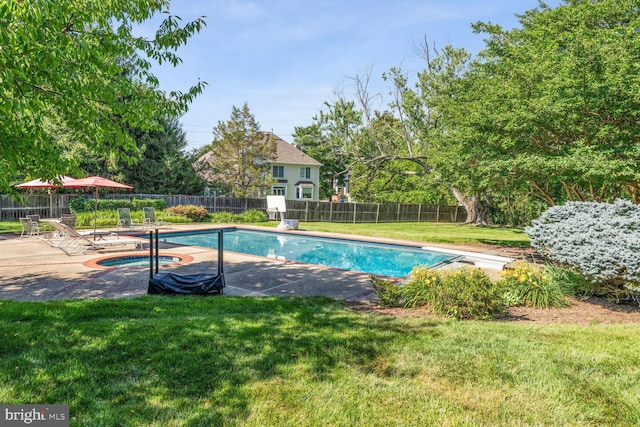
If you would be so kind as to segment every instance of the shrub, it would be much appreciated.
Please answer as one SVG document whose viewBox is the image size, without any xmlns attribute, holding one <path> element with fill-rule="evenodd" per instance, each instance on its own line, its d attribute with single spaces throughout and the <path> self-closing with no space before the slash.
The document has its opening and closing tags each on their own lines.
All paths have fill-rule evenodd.
<svg viewBox="0 0 640 427">
<path fill-rule="evenodd" d="M 382 307 L 398 307 L 402 306 L 403 294 L 403 290 L 401 286 L 388 280 L 375 277 L 371 275 L 370 282 Z"/>
<path fill-rule="evenodd" d="M 98 210 L 103 211 L 115 211 L 119 208 L 128 208 L 132 211 L 135 211 L 134 204 L 128 199 L 98 199 Z"/>
<path fill-rule="evenodd" d="M 256 209 L 252 209 L 236 216 L 237 222 L 244 223 L 253 223 L 264 222 L 268 220 L 268 217 L 265 211 Z"/>
<path fill-rule="evenodd" d="M 184 217 L 196 222 L 201 222 L 205 220 L 208 216 L 208 211 L 204 206 L 186 205 L 178 205 L 167 208 L 166 211 L 175 216 Z"/>
<path fill-rule="evenodd" d="M 216 212 L 212 214 L 211 215 L 211 222 L 216 223 L 233 223 L 234 221 L 234 216 L 232 213 L 228 212 Z"/>
<path fill-rule="evenodd" d="M 138 199 L 134 198 L 131 202 L 134 210 L 141 210 L 145 207 L 153 207 L 157 211 L 162 211 L 166 209 L 166 199 Z"/>
<path fill-rule="evenodd" d="M 564 307 L 570 305 L 564 294 L 558 282 L 553 281 L 542 271 L 526 263 L 518 263 L 513 269 L 504 270 L 500 273 L 503 278 L 501 285 L 503 289 L 503 302 L 513 305 L 526 305 L 537 308 Z"/>
<path fill-rule="evenodd" d="M 503 308 L 500 288 L 490 280 L 489 276 L 481 270 L 476 268 L 465 268 L 453 271 L 433 270 L 422 267 L 415 267 L 412 272 L 403 292 L 406 302 L 406 306 L 414 306 L 425 305 L 430 306 L 434 313 L 441 314 L 458 319 L 489 319 L 494 318 L 503 312 Z"/>
<path fill-rule="evenodd" d="M 69 207 L 71 211 L 77 214 L 80 213 L 94 211 L 95 200 L 82 197 L 76 197 L 69 201 Z"/>
<path fill-rule="evenodd" d="M 640 288 L 640 259 L 637 255 L 640 251 L 640 206 L 634 205 L 629 200 L 618 200 L 611 204 L 592 202 L 570 202 L 562 206 L 550 207 L 524 231 L 529 235 L 532 246 L 551 259 L 560 264 L 575 268 L 595 283 L 605 285 L 613 290 L 627 292 L 631 298 Z"/>
<path fill-rule="evenodd" d="M 592 281 L 587 278 L 579 271 L 573 268 L 559 265 L 548 265 L 544 267 L 543 273 L 548 279 L 550 281 L 554 283 L 562 290 L 565 295 L 572 295 L 581 297 L 594 295 L 596 286 Z"/>
</svg>

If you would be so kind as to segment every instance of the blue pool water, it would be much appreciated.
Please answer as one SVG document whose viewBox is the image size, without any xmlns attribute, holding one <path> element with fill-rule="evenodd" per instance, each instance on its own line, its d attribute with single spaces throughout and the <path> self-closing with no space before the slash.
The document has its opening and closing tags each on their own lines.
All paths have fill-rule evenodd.
<svg viewBox="0 0 640 427">
<path fill-rule="evenodd" d="M 377 275 L 400 278 L 409 274 L 414 266 L 422 265 L 431 267 L 456 257 L 452 255 L 430 252 L 419 248 L 389 244 L 379 244 L 352 240 L 327 238 L 284 233 L 229 229 L 224 231 L 224 250 L 228 251 L 311 264 Z M 217 249 L 217 235 L 214 231 L 162 234 L 159 239 L 171 243 Z"/>
</svg>

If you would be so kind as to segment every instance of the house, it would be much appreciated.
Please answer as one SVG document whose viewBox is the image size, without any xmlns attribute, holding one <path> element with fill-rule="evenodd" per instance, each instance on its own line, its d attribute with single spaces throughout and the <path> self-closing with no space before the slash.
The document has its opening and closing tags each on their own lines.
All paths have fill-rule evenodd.
<svg viewBox="0 0 640 427">
<path fill-rule="evenodd" d="M 320 168 L 322 164 L 310 156 L 304 153 L 297 147 L 272 134 L 277 146 L 276 158 L 271 164 L 271 176 L 276 182 L 271 188 L 270 194 L 275 195 L 284 195 L 286 199 L 293 200 L 308 200 L 317 201 L 319 196 Z M 265 137 L 270 133 L 265 132 Z"/>
<path fill-rule="evenodd" d="M 276 156 L 274 160 L 270 162 L 270 177 L 275 181 L 270 189 L 269 194 L 276 195 L 282 195 L 289 200 L 304 200 L 317 201 L 319 196 L 320 168 L 322 164 L 303 152 L 297 147 L 285 141 L 276 135 L 270 132 L 263 132 L 263 137 L 265 141 L 270 134 L 276 142 Z M 207 162 L 207 159 L 214 155 L 211 151 L 198 159 L 198 163 Z"/>
</svg>

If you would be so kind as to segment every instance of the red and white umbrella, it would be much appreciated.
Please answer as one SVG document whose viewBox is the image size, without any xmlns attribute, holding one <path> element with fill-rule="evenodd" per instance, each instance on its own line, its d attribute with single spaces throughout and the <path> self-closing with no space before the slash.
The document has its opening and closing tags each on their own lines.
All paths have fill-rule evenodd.
<svg viewBox="0 0 640 427">
<path fill-rule="evenodd" d="M 97 217 L 98 191 L 100 187 L 107 188 L 134 189 L 133 187 L 128 185 L 119 183 L 99 176 L 93 176 L 85 178 L 71 180 L 64 183 L 64 188 L 76 188 L 95 187 L 95 196 L 94 219 L 94 239 L 95 236 Z"/>
</svg>

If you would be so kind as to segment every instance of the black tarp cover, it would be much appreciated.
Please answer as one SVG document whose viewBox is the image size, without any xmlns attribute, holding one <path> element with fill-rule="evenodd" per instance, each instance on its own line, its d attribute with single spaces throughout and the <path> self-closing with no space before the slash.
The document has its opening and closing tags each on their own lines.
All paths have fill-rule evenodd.
<svg viewBox="0 0 640 427">
<path fill-rule="evenodd" d="M 201 295 L 218 295 L 223 293 L 223 289 L 225 285 L 224 279 L 224 275 L 199 274 L 181 275 L 173 273 L 160 273 L 154 275 L 149 281 L 148 294 L 178 294 Z"/>
</svg>

